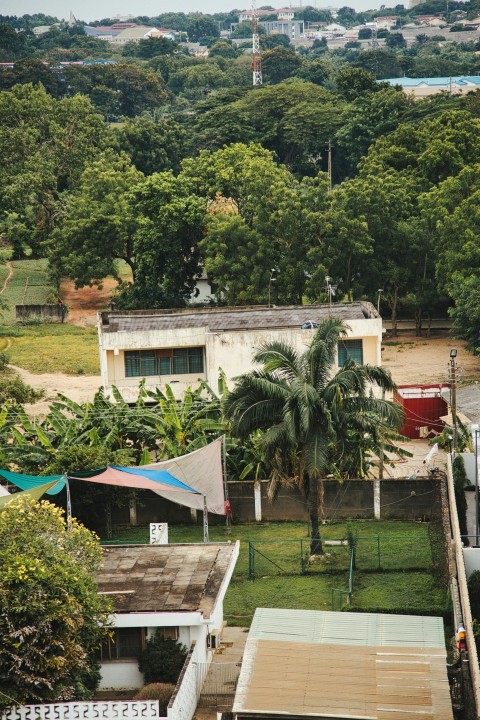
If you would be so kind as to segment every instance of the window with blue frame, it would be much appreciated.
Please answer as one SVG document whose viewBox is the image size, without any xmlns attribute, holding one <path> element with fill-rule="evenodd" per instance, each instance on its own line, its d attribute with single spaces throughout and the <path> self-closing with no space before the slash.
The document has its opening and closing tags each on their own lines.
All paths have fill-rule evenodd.
<svg viewBox="0 0 480 720">
<path fill-rule="evenodd" d="M 358 364 L 363 364 L 363 342 L 360 338 L 359 340 L 340 340 L 338 343 L 338 366 L 343 367 L 348 359 Z"/>
<path fill-rule="evenodd" d="M 136 377 L 159 376 L 181 374 L 198 374 L 204 372 L 204 347 L 194 347 L 192 348 L 173 348 L 153 350 L 139 350 L 125 351 L 125 377 Z"/>
</svg>

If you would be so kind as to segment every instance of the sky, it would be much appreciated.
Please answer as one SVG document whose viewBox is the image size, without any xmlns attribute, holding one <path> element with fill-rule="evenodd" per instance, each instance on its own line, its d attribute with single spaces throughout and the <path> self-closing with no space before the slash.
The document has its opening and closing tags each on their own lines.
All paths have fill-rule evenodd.
<svg viewBox="0 0 480 720">
<path fill-rule="evenodd" d="M 67 19 L 71 10 L 76 18 L 87 22 L 117 15 L 145 15 L 152 16 L 167 12 L 222 12 L 231 10 L 235 6 L 232 0 L 173 0 L 169 2 L 154 0 L 81 0 L 25 0 L 0 0 L 0 14 L 7 15 L 17 15 L 41 13 Z M 354 8 L 358 11 L 372 8 L 377 6 L 369 0 L 344 0 L 339 3 L 334 0 L 330 2 L 323 0 L 304 0 L 304 6 L 309 4 L 320 9 L 329 5 L 336 7 L 347 5 Z M 270 4 L 277 7 L 281 7 L 290 4 L 285 2 L 276 3 L 271 0 L 265 0 L 257 2 L 257 6 L 264 4 Z M 251 0 L 245 0 L 245 4 L 237 5 L 238 9 L 243 9 L 251 6 Z M 378 0 L 378 6 L 384 3 L 388 5 L 385 0 Z M 396 4 L 397 0 L 392 0 L 391 6 Z"/>
</svg>

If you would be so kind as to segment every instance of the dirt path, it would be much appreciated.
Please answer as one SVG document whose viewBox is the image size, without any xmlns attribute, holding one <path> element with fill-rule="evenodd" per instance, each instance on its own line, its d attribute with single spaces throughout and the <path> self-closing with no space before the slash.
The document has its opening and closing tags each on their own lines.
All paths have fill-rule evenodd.
<svg viewBox="0 0 480 720">
<path fill-rule="evenodd" d="M 5 264 L 8 269 L 8 273 L 2 286 L 0 290 L 0 295 L 4 293 L 8 286 L 8 284 L 13 274 L 13 267 L 11 262 L 6 260 Z"/>
<path fill-rule="evenodd" d="M 117 286 L 117 281 L 112 278 L 106 278 L 103 282 L 103 288 L 93 287 L 84 287 L 77 290 L 72 280 L 62 279 L 60 286 L 60 296 L 63 302 L 69 309 L 68 318 L 68 322 L 76 325 L 85 326 L 92 326 L 96 324 L 97 314 L 99 310 L 107 309 L 114 290 Z"/>
</svg>

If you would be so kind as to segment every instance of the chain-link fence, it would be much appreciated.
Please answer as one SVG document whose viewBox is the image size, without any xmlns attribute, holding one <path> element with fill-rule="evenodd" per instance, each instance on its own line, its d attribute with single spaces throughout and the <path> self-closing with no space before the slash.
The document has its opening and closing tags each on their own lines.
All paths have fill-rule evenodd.
<svg viewBox="0 0 480 720">
<path fill-rule="evenodd" d="M 263 540 L 249 541 L 249 559 L 248 574 L 250 578 L 285 575 L 312 574 L 335 571 L 349 571 L 351 560 L 351 548 L 355 546 L 354 568 L 365 572 L 415 570 L 424 571 L 432 569 L 432 551 L 428 536 L 424 534 L 390 536 L 371 535 L 362 535 L 326 540 L 323 545 L 324 556 L 310 556 L 310 539 L 288 540 Z"/>
</svg>

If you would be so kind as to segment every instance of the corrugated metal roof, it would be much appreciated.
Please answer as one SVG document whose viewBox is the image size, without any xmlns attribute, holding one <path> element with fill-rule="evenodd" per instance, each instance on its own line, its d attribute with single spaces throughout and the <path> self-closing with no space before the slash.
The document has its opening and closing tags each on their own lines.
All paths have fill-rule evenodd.
<svg viewBox="0 0 480 720">
<path fill-rule="evenodd" d="M 107 333 L 118 332 L 128 332 L 201 327 L 211 331 L 243 330 L 248 329 L 301 327 L 303 323 L 310 321 L 318 323 L 329 317 L 337 317 L 346 321 L 351 320 L 378 317 L 375 309 L 370 302 L 354 302 L 334 304 L 278 307 L 274 308 L 262 307 L 205 309 L 169 311 L 112 312 L 102 313 L 102 331 Z"/>
<path fill-rule="evenodd" d="M 480 76 L 453 76 L 451 77 L 431 77 L 413 78 L 405 77 L 384 79 L 378 82 L 385 82 L 403 87 L 417 87 L 422 85 L 432 87 L 455 85 L 459 85 L 466 86 L 471 85 L 480 86 Z"/>
<path fill-rule="evenodd" d="M 297 642 L 373 646 L 397 646 L 445 648 L 442 618 L 387 614 L 330 612 L 263 608 L 257 608 L 250 630 L 249 638 Z"/>
<path fill-rule="evenodd" d="M 238 719 L 292 716 L 296 718 L 307 716 L 369 720 L 395 720 L 420 717 L 424 720 L 453 720 L 446 665 L 442 618 L 394 615 L 291 610 L 257 609 L 246 645 L 233 708 Z"/>
</svg>

